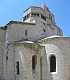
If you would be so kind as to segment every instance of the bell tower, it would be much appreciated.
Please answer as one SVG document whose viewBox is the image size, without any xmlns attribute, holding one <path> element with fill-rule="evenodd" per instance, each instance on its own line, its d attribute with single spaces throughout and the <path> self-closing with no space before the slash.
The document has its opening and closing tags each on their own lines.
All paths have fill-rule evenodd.
<svg viewBox="0 0 70 80">
<path fill-rule="evenodd" d="M 29 8 L 24 11 L 23 23 L 24 22 L 32 23 L 36 23 L 45 22 L 46 24 L 46 17 L 47 19 L 45 11 L 42 7 L 34 6 L 30 6 Z"/>
</svg>

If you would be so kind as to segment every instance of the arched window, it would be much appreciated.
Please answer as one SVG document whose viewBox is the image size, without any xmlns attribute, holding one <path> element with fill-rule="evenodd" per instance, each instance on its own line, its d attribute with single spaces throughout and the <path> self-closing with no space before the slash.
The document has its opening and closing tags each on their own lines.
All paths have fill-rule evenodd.
<svg viewBox="0 0 70 80">
<path fill-rule="evenodd" d="M 32 69 L 34 72 L 36 67 L 37 61 L 37 57 L 38 56 L 34 55 L 32 57 Z"/>
<path fill-rule="evenodd" d="M 56 72 L 56 59 L 55 55 L 51 55 L 50 58 L 50 72 Z"/>
</svg>

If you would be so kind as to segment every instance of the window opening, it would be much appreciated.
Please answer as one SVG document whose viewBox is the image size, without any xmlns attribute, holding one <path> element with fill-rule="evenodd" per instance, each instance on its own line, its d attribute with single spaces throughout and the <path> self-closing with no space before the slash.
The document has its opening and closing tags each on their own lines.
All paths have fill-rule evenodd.
<svg viewBox="0 0 70 80">
<path fill-rule="evenodd" d="M 25 30 L 25 36 L 27 36 L 27 30 Z"/>
<path fill-rule="evenodd" d="M 34 55 L 32 57 L 32 70 L 34 71 L 36 68 L 37 61 L 37 57 L 38 56 Z"/>
<path fill-rule="evenodd" d="M 46 21 L 46 17 L 42 15 L 41 14 L 41 18 Z"/>
<path fill-rule="evenodd" d="M 16 62 L 16 63 L 17 75 L 19 75 L 19 61 Z"/>
<path fill-rule="evenodd" d="M 53 55 L 51 55 L 50 58 L 50 72 L 56 72 L 56 57 Z"/>
<path fill-rule="evenodd" d="M 39 16 L 39 13 L 32 13 L 32 16 Z"/>
</svg>

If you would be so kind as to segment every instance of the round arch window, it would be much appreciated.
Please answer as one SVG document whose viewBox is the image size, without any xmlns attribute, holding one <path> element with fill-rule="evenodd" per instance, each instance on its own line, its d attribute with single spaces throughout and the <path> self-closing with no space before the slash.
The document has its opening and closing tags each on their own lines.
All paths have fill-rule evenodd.
<svg viewBox="0 0 70 80">
<path fill-rule="evenodd" d="M 50 72 L 56 72 L 56 56 L 55 55 L 51 55 L 50 58 Z"/>
</svg>

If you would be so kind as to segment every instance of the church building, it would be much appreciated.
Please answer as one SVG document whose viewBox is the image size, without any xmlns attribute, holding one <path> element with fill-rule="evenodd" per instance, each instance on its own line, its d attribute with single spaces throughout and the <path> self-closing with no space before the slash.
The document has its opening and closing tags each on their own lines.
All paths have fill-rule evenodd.
<svg viewBox="0 0 70 80">
<path fill-rule="evenodd" d="M 11 21 L 3 27 L 0 27 L 0 80 L 70 80 L 70 37 L 65 37 L 63 36 L 63 32 L 57 25 L 55 21 L 55 19 L 53 13 L 49 10 L 47 6 L 44 5 L 43 7 L 35 6 L 31 6 L 24 11 L 23 20 L 24 21 Z"/>
</svg>

